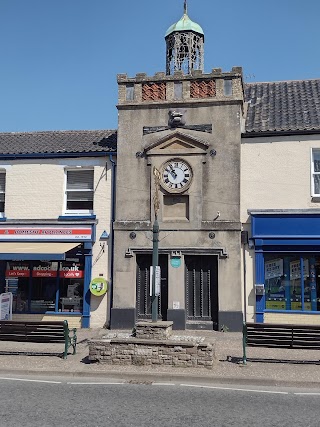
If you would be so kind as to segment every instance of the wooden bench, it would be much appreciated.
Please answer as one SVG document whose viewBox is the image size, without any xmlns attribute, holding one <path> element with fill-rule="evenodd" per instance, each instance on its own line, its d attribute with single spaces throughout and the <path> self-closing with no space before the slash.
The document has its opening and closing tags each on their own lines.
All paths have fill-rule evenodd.
<svg viewBox="0 0 320 427">
<path fill-rule="evenodd" d="M 68 323 L 65 319 L 64 321 L 0 321 L 0 341 L 28 342 L 49 344 L 47 343 L 64 343 L 63 359 L 67 359 L 68 348 L 73 347 L 73 354 L 76 354 L 76 344 L 77 342 L 76 329 L 69 329 Z"/>
<path fill-rule="evenodd" d="M 297 325 L 258 323 L 243 323 L 243 364 L 247 364 L 246 349 L 247 346 L 254 347 L 274 348 L 297 349 L 305 349 L 320 350 L 320 326 Z"/>
</svg>

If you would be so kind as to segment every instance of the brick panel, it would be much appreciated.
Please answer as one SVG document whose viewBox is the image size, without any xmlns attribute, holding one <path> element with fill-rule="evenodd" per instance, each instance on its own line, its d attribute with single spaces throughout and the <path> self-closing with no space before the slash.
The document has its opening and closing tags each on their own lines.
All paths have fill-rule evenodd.
<svg viewBox="0 0 320 427">
<path fill-rule="evenodd" d="M 166 98 L 166 83 L 146 83 L 142 85 L 142 100 L 144 101 L 148 101 L 165 100 Z"/>
<path fill-rule="evenodd" d="M 197 80 L 191 82 L 190 95 L 191 98 L 202 98 L 215 97 L 216 95 L 216 85 L 215 80 Z"/>
</svg>

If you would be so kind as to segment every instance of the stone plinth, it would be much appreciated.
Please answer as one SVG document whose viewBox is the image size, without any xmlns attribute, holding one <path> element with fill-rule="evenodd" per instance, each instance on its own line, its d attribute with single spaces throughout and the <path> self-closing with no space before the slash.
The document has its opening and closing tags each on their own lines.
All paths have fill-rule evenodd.
<svg viewBox="0 0 320 427">
<path fill-rule="evenodd" d="M 142 321 L 136 323 L 135 330 L 135 337 L 139 339 L 165 340 L 170 339 L 168 338 L 172 335 L 172 331 L 173 321 L 164 321 L 152 322 Z"/>
<path fill-rule="evenodd" d="M 204 342 L 198 343 L 190 341 L 160 340 L 140 339 L 132 337 L 130 338 L 120 338 L 92 340 L 89 343 L 89 360 L 112 365 L 135 365 L 141 366 L 145 365 L 152 366 L 164 365 L 162 366 L 202 368 L 212 369 L 214 361 L 214 344 L 211 342 Z"/>
</svg>

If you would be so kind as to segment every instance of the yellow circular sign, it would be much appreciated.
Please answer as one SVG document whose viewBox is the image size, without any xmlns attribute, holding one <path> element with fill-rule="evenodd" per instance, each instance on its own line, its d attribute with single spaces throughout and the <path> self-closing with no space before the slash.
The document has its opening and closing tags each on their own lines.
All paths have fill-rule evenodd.
<svg viewBox="0 0 320 427">
<path fill-rule="evenodd" d="M 94 278 L 90 283 L 90 287 L 89 287 L 92 294 L 96 296 L 101 296 L 105 294 L 108 290 L 108 284 L 107 280 L 102 277 L 97 277 L 99 278 Z"/>
</svg>

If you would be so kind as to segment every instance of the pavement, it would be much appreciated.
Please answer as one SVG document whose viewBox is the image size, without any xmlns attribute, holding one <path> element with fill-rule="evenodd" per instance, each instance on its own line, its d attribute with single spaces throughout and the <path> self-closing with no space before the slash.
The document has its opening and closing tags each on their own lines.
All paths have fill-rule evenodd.
<svg viewBox="0 0 320 427">
<path fill-rule="evenodd" d="M 242 384 L 262 386 L 300 387 L 315 388 L 320 388 L 320 352 L 315 350 L 304 350 L 253 348 L 247 348 L 248 363 L 245 367 L 242 363 L 242 333 L 207 331 L 174 331 L 174 335 L 189 337 L 193 336 L 206 338 L 215 343 L 216 358 L 213 369 L 199 368 L 175 368 L 168 366 L 129 366 L 109 365 L 96 362 L 91 364 L 88 359 L 88 340 L 102 337 L 111 332 L 105 329 L 81 329 L 77 331 L 78 342 L 76 355 L 69 354 L 66 360 L 62 359 L 63 344 L 51 344 L 0 342 L 0 377 L 11 376 L 24 376 L 28 375 L 52 377 L 52 376 L 98 378 L 102 380 L 121 380 L 134 383 L 163 382 L 195 383 L 208 384 Z M 126 331 L 117 331 L 122 333 Z"/>
</svg>

